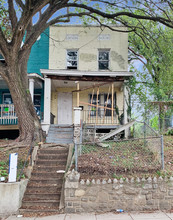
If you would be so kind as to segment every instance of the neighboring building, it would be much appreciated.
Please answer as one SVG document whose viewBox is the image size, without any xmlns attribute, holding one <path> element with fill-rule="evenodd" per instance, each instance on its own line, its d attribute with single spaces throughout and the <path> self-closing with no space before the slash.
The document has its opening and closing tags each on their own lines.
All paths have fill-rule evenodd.
<svg viewBox="0 0 173 220">
<path fill-rule="evenodd" d="M 44 96 L 44 80 L 40 71 L 41 68 L 48 68 L 49 66 L 49 29 L 46 29 L 41 35 L 33 46 L 31 52 L 27 68 L 29 80 L 29 85 L 32 97 L 37 113 L 41 119 L 43 118 Z M 18 130 L 18 129 L 17 122 L 18 124 L 17 118 L 10 93 L 8 87 L 3 79 L 0 76 L 0 138 L 3 137 L 3 131 L 13 130 Z M 0 55 L 0 62 L 5 62 L 4 58 Z M 9 133 L 8 131 L 7 134 Z"/>
<path fill-rule="evenodd" d="M 87 27 L 70 25 L 68 26 L 52 26 L 47 30 L 47 34 L 42 34 L 41 39 L 36 42 L 32 49 L 31 55 L 28 64 L 28 69 L 30 84 L 30 91 L 35 103 L 37 110 L 41 117 L 43 129 L 48 133 L 50 123 L 59 124 L 73 124 L 74 120 L 74 107 L 81 107 L 81 118 L 87 127 L 94 126 L 99 129 L 109 129 L 116 128 L 120 123 L 117 114 L 119 109 L 119 116 L 123 116 L 123 122 L 127 124 L 127 110 L 128 94 L 123 82 L 134 74 L 128 71 L 128 34 L 124 32 L 114 32 L 107 28 L 101 28 L 97 26 L 91 26 Z M 13 101 L 7 96 L 11 95 L 7 92 L 3 92 L 0 88 L 0 103 L 9 103 Z M 116 29 L 126 31 L 125 27 L 116 27 Z M 43 94 L 43 82 L 44 84 L 44 97 Z M 0 118 L 0 123 L 2 126 L 2 121 Z"/>
</svg>

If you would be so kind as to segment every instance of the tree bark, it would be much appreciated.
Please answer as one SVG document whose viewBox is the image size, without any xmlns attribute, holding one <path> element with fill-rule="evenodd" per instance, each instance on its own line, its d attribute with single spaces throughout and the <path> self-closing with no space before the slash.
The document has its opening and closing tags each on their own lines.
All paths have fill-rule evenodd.
<svg viewBox="0 0 173 220">
<path fill-rule="evenodd" d="M 12 98 L 15 108 L 16 113 L 18 118 L 19 136 L 16 140 L 16 141 L 21 142 L 25 142 L 23 143 L 29 144 L 33 141 L 38 142 L 43 141 L 43 133 L 42 131 L 40 122 L 35 110 L 34 107 L 28 87 L 27 65 L 27 60 L 28 56 L 24 57 L 20 60 L 19 59 L 11 60 L 11 62 L 7 69 L 8 78 L 6 78 L 6 81 L 8 85 Z"/>
</svg>

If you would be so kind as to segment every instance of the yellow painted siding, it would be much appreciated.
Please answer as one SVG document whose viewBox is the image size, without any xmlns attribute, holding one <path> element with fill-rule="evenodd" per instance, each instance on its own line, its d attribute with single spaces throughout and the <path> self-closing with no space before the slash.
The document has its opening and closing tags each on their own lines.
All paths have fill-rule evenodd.
<svg viewBox="0 0 173 220">
<path fill-rule="evenodd" d="M 99 27 L 92 26 L 90 27 L 74 26 L 70 26 L 66 27 L 60 26 L 51 26 L 50 31 L 49 64 L 49 69 L 66 69 L 66 53 L 67 49 L 78 49 L 78 71 L 98 71 L 98 49 L 110 49 L 110 56 L 109 71 L 127 71 L 128 65 L 128 34 L 120 32 L 114 32 L 105 27 L 102 31 Z M 69 40 L 66 38 L 69 36 L 77 36 L 77 39 L 73 39 Z M 120 27 L 116 28 L 123 30 L 126 28 Z"/>
</svg>

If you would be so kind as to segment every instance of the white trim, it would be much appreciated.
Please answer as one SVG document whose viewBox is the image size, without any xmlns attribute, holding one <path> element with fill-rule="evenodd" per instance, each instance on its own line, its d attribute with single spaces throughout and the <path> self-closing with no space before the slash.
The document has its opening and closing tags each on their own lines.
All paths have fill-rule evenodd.
<svg viewBox="0 0 173 220">
<path fill-rule="evenodd" d="M 86 71 L 70 70 L 65 70 L 49 69 L 42 69 L 40 70 L 41 72 L 44 76 L 46 79 L 46 76 L 52 75 L 63 76 L 80 76 L 78 77 L 86 76 L 107 76 L 111 77 L 122 76 L 132 76 L 135 74 L 132 72 L 124 71 L 120 72 L 120 71 L 115 72 L 109 71 L 92 71 L 88 72 Z"/>
<path fill-rule="evenodd" d="M 44 78 L 38 74 L 36 73 L 27 73 L 28 77 L 31 78 L 38 78 L 44 81 Z"/>
</svg>

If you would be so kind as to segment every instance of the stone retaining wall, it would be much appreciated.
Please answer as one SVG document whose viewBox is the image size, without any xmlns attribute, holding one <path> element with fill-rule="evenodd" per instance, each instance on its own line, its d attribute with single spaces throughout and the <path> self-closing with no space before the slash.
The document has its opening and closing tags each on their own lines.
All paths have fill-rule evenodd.
<svg viewBox="0 0 173 220">
<path fill-rule="evenodd" d="M 68 213 L 93 212 L 100 212 L 115 211 L 118 209 L 122 209 L 125 211 L 139 211 L 162 210 L 169 210 L 173 209 L 173 177 L 163 179 L 162 177 L 156 178 L 141 179 L 137 178 L 127 179 L 99 180 L 81 180 L 79 183 L 80 174 L 74 171 L 67 174 L 65 185 L 65 212 Z"/>
</svg>

